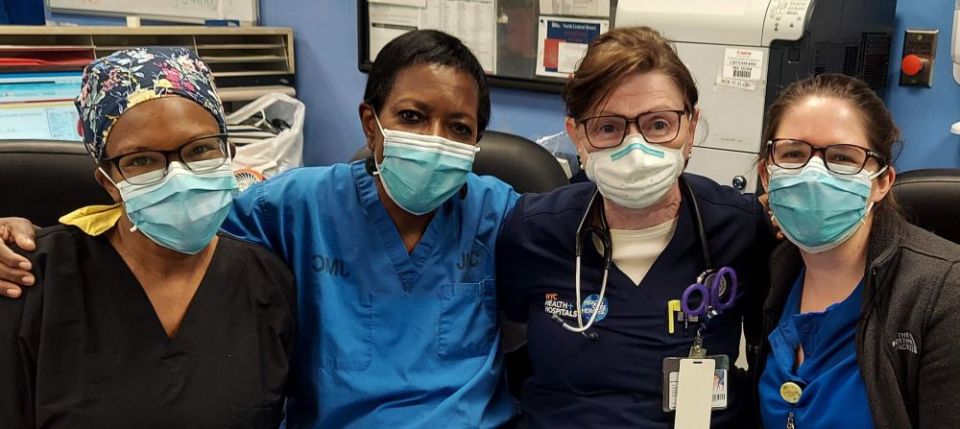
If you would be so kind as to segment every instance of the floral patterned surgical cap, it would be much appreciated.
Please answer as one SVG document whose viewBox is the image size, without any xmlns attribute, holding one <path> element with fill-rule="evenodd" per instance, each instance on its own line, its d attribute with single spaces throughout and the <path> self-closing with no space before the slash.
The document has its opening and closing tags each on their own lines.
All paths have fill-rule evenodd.
<svg viewBox="0 0 960 429">
<path fill-rule="evenodd" d="M 87 66 L 84 72 L 81 92 L 75 102 L 80 115 L 84 143 L 92 157 L 99 163 L 104 158 L 107 138 L 112 127 L 124 112 L 145 101 L 172 96 L 180 96 L 195 102 L 210 112 L 216 119 L 222 132 L 226 132 L 223 108 L 210 69 L 191 51 L 185 48 L 153 47 L 123 50 L 97 60 Z"/>
</svg>

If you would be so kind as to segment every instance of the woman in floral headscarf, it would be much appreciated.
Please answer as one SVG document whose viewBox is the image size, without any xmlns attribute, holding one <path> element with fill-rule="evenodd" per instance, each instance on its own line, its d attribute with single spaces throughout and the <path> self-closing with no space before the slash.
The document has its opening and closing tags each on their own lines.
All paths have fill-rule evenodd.
<svg viewBox="0 0 960 429">
<path fill-rule="evenodd" d="M 94 62 L 85 71 L 82 91 L 77 100 L 85 144 L 96 165 L 96 178 L 117 203 L 111 206 L 89 207 L 61 218 L 62 225 L 39 231 L 36 251 L 28 254 L 37 285 L 23 293 L 25 299 L 0 301 L 0 404 L 0 428 L 39 427 L 277 427 L 280 421 L 295 327 L 293 278 L 283 262 L 266 250 L 216 233 L 230 208 L 237 186 L 231 171 L 222 107 L 209 69 L 192 52 L 178 47 L 125 50 Z"/>
</svg>

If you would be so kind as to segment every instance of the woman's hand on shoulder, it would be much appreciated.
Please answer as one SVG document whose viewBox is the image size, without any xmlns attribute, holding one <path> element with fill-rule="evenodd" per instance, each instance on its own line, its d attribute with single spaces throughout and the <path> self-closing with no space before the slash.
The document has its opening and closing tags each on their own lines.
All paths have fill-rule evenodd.
<svg viewBox="0 0 960 429">
<path fill-rule="evenodd" d="M 763 207 L 769 217 L 775 233 L 777 240 L 781 240 L 785 239 L 785 235 L 784 235 L 778 222 L 776 218 L 773 214 L 769 206 L 769 194 L 764 194 L 757 197 L 759 202 Z"/>
<path fill-rule="evenodd" d="M 25 218 L 0 218 L 0 295 L 12 298 L 18 298 L 22 295 L 21 286 L 32 286 L 35 280 L 31 272 L 32 267 L 30 261 L 12 250 L 10 246 L 15 245 L 25 251 L 34 251 L 36 247 L 34 240 L 37 227 Z"/>
</svg>

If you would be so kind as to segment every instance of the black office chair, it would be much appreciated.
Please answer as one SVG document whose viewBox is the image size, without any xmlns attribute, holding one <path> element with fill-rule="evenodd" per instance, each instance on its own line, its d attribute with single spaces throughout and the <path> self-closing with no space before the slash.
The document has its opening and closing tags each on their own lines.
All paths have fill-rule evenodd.
<svg viewBox="0 0 960 429">
<path fill-rule="evenodd" d="M 960 243 L 960 177 L 960 169 L 924 169 L 908 171 L 898 175 L 893 186 L 892 191 L 902 207 L 907 218 L 915 224 L 955 243 Z"/>
<path fill-rule="evenodd" d="M 37 140 L 0 140 L 0 217 L 24 217 L 41 226 L 57 225 L 59 217 L 80 207 L 92 204 L 113 204 L 112 200 L 94 178 L 95 164 L 81 143 Z"/>
<path fill-rule="evenodd" d="M 476 155 L 472 171 L 479 175 L 490 175 L 498 178 L 511 185 L 518 193 L 540 193 L 549 191 L 570 183 L 556 159 L 545 149 L 534 142 L 522 137 L 511 134 L 494 131 L 486 131 L 479 144 L 480 150 Z M 364 146 L 352 156 L 351 161 L 365 159 L 370 156 L 369 150 Z"/>
</svg>

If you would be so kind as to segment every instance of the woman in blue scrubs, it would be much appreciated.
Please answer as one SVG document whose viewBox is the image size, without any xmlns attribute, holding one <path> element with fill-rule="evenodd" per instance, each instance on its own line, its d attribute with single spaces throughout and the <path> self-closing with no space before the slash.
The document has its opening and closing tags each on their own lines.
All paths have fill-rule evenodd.
<svg viewBox="0 0 960 429">
<path fill-rule="evenodd" d="M 477 176 L 470 172 L 477 144 L 490 118 L 490 100 L 484 71 L 475 57 L 458 39 L 437 31 L 412 31 L 393 40 L 382 49 L 372 67 L 359 113 L 367 145 L 374 156 L 364 162 L 294 170 L 254 186 L 238 196 L 222 229 L 234 236 L 264 245 L 282 257 L 294 272 L 298 285 L 298 333 L 286 427 L 384 427 L 397 428 L 448 427 L 494 428 L 508 423 L 516 413 L 515 403 L 506 391 L 501 369 L 494 289 L 494 246 L 502 220 L 519 197 L 509 186 L 493 178 Z M 6 268 L 6 280 L 20 280 L 23 276 Z M 30 232 L 16 234 L 25 240 Z"/>
<path fill-rule="evenodd" d="M 899 213 L 890 191 L 896 175 L 888 160 L 900 134 L 887 108 L 866 84 L 849 76 L 826 74 L 790 85 L 770 108 L 760 169 L 772 211 L 789 241 L 778 246 L 771 259 L 771 289 L 764 308 L 763 326 L 766 337 L 756 361 L 762 422 L 765 428 L 938 428 L 957 427 L 960 422 L 960 380 L 957 329 L 960 323 L 960 247 L 908 223 Z"/>
<path fill-rule="evenodd" d="M 529 427 L 618 427 L 671 428 L 675 413 L 668 411 L 671 370 L 664 371 L 664 358 L 689 357 L 694 339 L 700 331 L 708 356 L 725 355 L 731 364 L 738 358 L 742 320 L 748 307 L 758 308 L 764 287 L 765 262 L 774 240 L 765 212 L 755 198 L 683 170 L 692 150 L 699 113 L 695 83 L 670 43 L 657 32 L 646 27 L 613 29 L 593 42 L 564 90 L 567 111 L 566 130 L 576 145 L 591 182 L 570 185 L 548 194 L 525 195 L 506 219 L 497 246 L 497 285 L 501 308 L 509 318 L 528 324 L 528 349 L 533 369 L 520 397 L 526 423 Z M 739 288 L 722 287 L 721 300 L 735 304 L 710 320 L 681 317 L 679 299 L 707 268 L 729 267 L 737 272 Z M 749 420 L 750 388 L 743 375 L 731 367 L 724 370 L 718 358 L 715 404 L 712 420 L 714 428 L 742 428 Z"/>
</svg>

